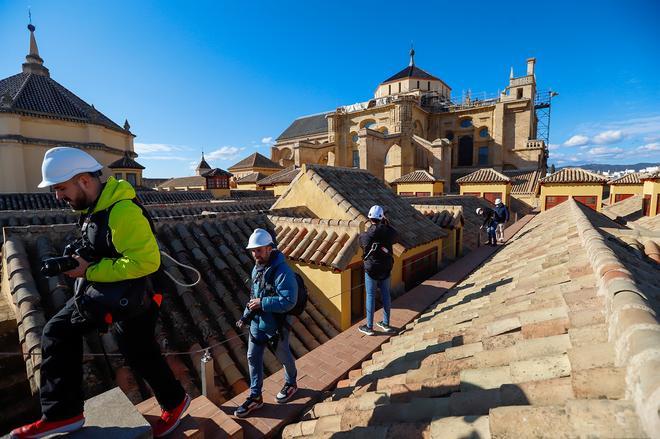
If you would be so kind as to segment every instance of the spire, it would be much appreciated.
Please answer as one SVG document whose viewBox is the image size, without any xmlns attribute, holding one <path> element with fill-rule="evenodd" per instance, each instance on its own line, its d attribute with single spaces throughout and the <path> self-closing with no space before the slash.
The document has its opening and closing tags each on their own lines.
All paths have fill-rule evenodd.
<svg viewBox="0 0 660 439">
<path fill-rule="evenodd" d="M 130 125 L 127 119 L 125 119 L 124 127 L 123 125 L 124 130 L 129 131 L 130 131 Z"/>
<path fill-rule="evenodd" d="M 512 66 L 511 65 L 510 72 L 510 79 L 514 79 L 514 71 Z"/>
<path fill-rule="evenodd" d="M 47 68 L 43 66 L 43 60 L 40 56 L 34 32 L 36 28 L 30 23 L 27 27 L 30 33 L 30 42 L 29 53 L 26 57 L 26 62 L 22 65 L 24 73 L 31 73 L 45 76 L 49 76 L 49 72 Z"/>
<path fill-rule="evenodd" d="M 409 65 L 410 67 L 414 67 L 414 60 L 415 52 L 412 43 L 411 44 L 411 48 L 409 53 L 410 55 L 410 60 Z"/>
</svg>

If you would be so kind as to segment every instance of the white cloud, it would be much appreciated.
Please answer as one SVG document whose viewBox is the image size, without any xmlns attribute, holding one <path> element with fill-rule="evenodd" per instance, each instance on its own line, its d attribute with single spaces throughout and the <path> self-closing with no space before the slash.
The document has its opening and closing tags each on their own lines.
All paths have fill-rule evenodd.
<svg viewBox="0 0 660 439">
<path fill-rule="evenodd" d="M 608 130 L 603 132 L 602 132 L 595 136 L 592 140 L 597 144 L 609 144 L 620 141 L 624 136 L 623 130 Z"/>
<path fill-rule="evenodd" d="M 552 150 L 556 150 L 560 148 L 561 145 L 557 144 L 548 144 L 548 149 L 552 151 Z"/>
<path fill-rule="evenodd" d="M 264 144 L 268 144 L 272 143 L 273 137 L 271 136 L 267 137 L 262 138 L 261 142 Z"/>
<path fill-rule="evenodd" d="M 209 160 L 229 160 L 238 158 L 239 153 L 246 148 L 241 147 L 229 146 L 222 146 L 222 147 L 204 156 Z"/>
<path fill-rule="evenodd" d="M 660 142 L 654 142 L 638 147 L 637 149 L 641 151 L 660 151 Z"/>
<path fill-rule="evenodd" d="M 564 143 L 564 146 L 572 147 L 585 145 L 589 142 L 589 138 L 587 136 L 581 135 L 574 135 Z"/>
<path fill-rule="evenodd" d="M 180 150 L 180 148 L 172 145 L 167 144 L 153 143 L 134 143 L 134 149 L 136 153 L 140 154 L 161 153 L 166 152 L 170 152 Z"/>
<path fill-rule="evenodd" d="M 622 153 L 625 151 L 621 148 L 617 147 L 596 147 L 589 150 L 589 154 L 596 156 L 602 156 L 618 154 Z"/>
</svg>

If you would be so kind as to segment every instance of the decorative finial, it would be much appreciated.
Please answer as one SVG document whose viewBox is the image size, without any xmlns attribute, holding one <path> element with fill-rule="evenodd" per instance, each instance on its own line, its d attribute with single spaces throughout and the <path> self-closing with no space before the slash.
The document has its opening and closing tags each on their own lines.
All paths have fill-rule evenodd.
<svg viewBox="0 0 660 439">
<path fill-rule="evenodd" d="M 29 23 L 27 27 L 30 32 L 30 36 L 29 53 L 26 57 L 26 61 L 23 65 L 23 72 L 49 76 L 49 72 L 47 68 L 43 66 L 43 60 L 40 56 L 34 32 L 36 28 L 31 21 L 31 11 L 29 11 Z"/>
<path fill-rule="evenodd" d="M 127 119 L 125 119 L 125 122 L 123 127 L 126 131 L 130 131 L 130 125 Z"/>
<path fill-rule="evenodd" d="M 414 60 L 415 52 L 412 41 L 411 43 L 411 48 L 409 53 L 410 55 L 410 60 L 409 65 L 410 67 L 414 66 Z"/>
<path fill-rule="evenodd" d="M 514 77 L 514 71 L 512 66 L 511 65 L 510 72 L 510 79 L 513 79 Z"/>
</svg>

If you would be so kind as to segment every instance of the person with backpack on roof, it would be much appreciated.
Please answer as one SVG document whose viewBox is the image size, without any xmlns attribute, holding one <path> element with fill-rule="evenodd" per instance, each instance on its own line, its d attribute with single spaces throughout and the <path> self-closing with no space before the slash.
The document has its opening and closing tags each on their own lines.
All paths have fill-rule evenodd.
<svg viewBox="0 0 660 439">
<path fill-rule="evenodd" d="M 496 214 L 494 210 L 487 207 L 482 209 L 481 207 L 476 209 L 476 214 L 484 218 L 483 224 L 479 227 L 480 231 L 486 226 L 486 229 L 488 241 L 487 245 L 492 246 L 497 246 L 496 237 L 496 226 L 497 228 Z"/>
<path fill-rule="evenodd" d="M 494 208 L 495 216 L 495 220 L 497 224 L 496 236 L 498 242 L 504 242 L 504 235 L 503 233 L 505 225 L 510 219 L 509 210 L 499 197 L 495 201 L 495 210 Z"/>
<path fill-rule="evenodd" d="M 287 264 L 284 254 L 277 249 L 270 233 L 266 229 L 256 228 L 249 238 L 247 247 L 256 262 L 252 272 L 251 298 L 247 304 L 242 317 L 235 325 L 239 328 L 249 324 L 249 338 L 247 355 L 250 379 L 250 392 L 245 402 L 235 410 L 235 416 L 243 418 L 253 411 L 263 406 L 262 390 L 264 374 L 263 363 L 264 351 L 268 345 L 273 349 L 278 360 L 282 362 L 284 369 L 285 384 L 276 397 L 277 403 L 286 403 L 297 392 L 297 371 L 294 358 L 289 345 L 289 339 L 291 314 L 299 314 L 306 298 L 306 291 L 301 279 Z"/>
<path fill-rule="evenodd" d="M 42 164 L 42 182 L 37 186 L 52 189 L 56 199 L 64 201 L 81 214 L 79 223 L 85 252 L 68 255 L 65 275 L 75 279 L 74 296 L 44 326 L 41 342 L 40 395 L 42 419 L 11 431 L 10 438 L 33 438 L 74 431 L 83 427 L 85 420 L 82 388 L 83 372 L 83 335 L 93 331 L 105 331 L 114 324 L 119 349 L 132 369 L 149 384 L 162 408 L 162 415 L 153 426 L 153 436 L 162 437 L 175 429 L 191 400 L 173 374 L 161 353 L 154 334 L 161 296 L 148 287 L 151 277 L 157 273 L 161 264 L 160 253 L 148 215 L 135 200 L 136 192 L 129 182 L 110 177 L 102 184 L 100 177 L 103 166 L 90 155 L 80 149 L 68 147 L 56 147 L 47 151 Z"/>
<path fill-rule="evenodd" d="M 380 289 L 383 308 L 383 320 L 375 324 L 384 332 L 390 334 L 396 332 L 390 325 L 391 300 L 390 295 L 390 276 L 394 261 L 392 249 L 398 238 L 398 234 L 385 217 L 383 207 L 374 204 L 367 215 L 371 224 L 368 230 L 359 236 L 359 242 L 363 252 L 363 259 L 365 274 L 366 306 L 366 324 L 359 327 L 359 331 L 369 336 L 374 335 L 373 326 L 373 319 L 376 291 Z"/>
</svg>

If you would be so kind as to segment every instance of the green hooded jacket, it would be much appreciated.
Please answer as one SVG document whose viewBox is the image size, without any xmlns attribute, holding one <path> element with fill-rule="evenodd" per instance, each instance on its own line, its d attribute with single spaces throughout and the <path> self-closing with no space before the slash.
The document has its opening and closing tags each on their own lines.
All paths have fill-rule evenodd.
<svg viewBox="0 0 660 439">
<path fill-rule="evenodd" d="M 108 178 L 96 205 L 91 213 L 99 212 L 115 204 L 110 211 L 108 222 L 114 247 L 121 257 L 115 258 L 104 258 L 88 267 L 86 271 L 86 280 L 94 282 L 113 282 L 144 277 L 157 271 L 160 266 L 160 252 L 154 235 L 147 220 L 140 207 L 131 200 L 136 197 L 136 193 L 131 184 L 123 180 L 117 180 L 112 176 Z"/>
</svg>

